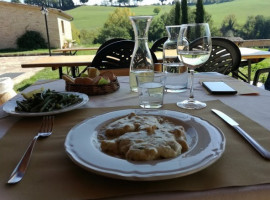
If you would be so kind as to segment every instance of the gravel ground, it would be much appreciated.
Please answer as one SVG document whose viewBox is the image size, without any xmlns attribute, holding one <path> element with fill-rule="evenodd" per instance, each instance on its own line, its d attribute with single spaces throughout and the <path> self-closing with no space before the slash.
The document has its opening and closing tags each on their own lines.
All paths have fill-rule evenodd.
<svg viewBox="0 0 270 200">
<path fill-rule="evenodd" d="M 41 56 L 16 56 L 12 57 L 0 57 L 0 77 L 9 77 L 13 79 L 14 84 L 16 84 L 32 76 L 36 73 L 45 68 L 21 68 L 21 63 L 30 62 L 33 60 L 34 60 Z"/>
</svg>

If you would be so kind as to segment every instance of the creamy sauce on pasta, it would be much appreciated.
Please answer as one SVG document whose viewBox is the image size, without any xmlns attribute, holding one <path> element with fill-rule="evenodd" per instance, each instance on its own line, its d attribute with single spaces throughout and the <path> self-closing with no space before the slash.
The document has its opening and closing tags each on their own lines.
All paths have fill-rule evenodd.
<svg viewBox="0 0 270 200">
<path fill-rule="evenodd" d="M 178 126 L 174 124 L 167 119 L 158 116 L 140 115 L 136 115 L 134 112 L 122 118 L 118 119 L 111 123 L 106 125 L 103 130 L 99 134 L 99 138 L 101 150 L 106 153 L 124 158 L 129 160 L 140 161 L 154 160 L 167 158 L 171 158 L 175 157 L 188 150 L 188 146 L 186 140 L 185 131 L 182 126 Z"/>
</svg>

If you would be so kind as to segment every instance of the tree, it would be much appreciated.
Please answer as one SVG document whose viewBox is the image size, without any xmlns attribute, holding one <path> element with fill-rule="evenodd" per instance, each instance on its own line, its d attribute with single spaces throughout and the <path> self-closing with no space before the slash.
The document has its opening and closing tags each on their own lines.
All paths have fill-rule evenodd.
<svg viewBox="0 0 270 200">
<path fill-rule="evenodd" d="M 159 0 L 163 6 L 164 2 L 165 1 L 167 0 Z"/>
<path fill-rule="evenodd" d="M 245 39 L 266 39 L 270 38 L 270 19 L 265 19 L 265 17 L 261 15 L 256 15 L 258 16 L 249 16 L 246 22 L 243 26 L 241 30 L 241 37 L 243 37 Z"/>
<path fill-rule="evenodd" d="M 223 36 L 228 36 L 233 37 L 231 36 L 236 36 L 238 31 L 237 30 L 238 25 L 237 24 L 237 20 L 235 16 L 236 15 L 229 15 L 223 20 L 222 25 L 220 30 Z"/>
<path fill-rule="evenodd" d="M 255 39 L 255 35 L 256 35 L 254 31 L 255 27 L 255 17 L 253 16 L 248 16 L 248 18 L 245 24 L 244 24 L 242 29 L 241 30 L 241 36 L 245 39 Z"/>
<path fill-rule="evenodd" d="M 161 10 L 161 8 L 160 7 L 155 7 L 153 11 L 157 16 L 160 12 Z"/>
<path fill-rule="evenodd" d="M 30 0 L 24 0 L 25 5 L 26 4 L 35 5 L 42 6 L 43 5 L 48 6 L 48 4 L 44 1 Z"/>
<path fill-rule="evenodd" d="M 204 14 L 203 1 L 201 0 L 197 0 L 196 8 L 196 12 L 195 23 L 203 23 L 204 21 Z"/>
<path fill-rule="evenodd" d="M 154 41 L 158 39 L 167 35 L 166 31 L 165 26 L 172 25 L 174 24 L 174 19 L 175 13 L 174 15 L 175 10 L 176 9 L 172 8 L 169 13 L 165 13 L 163 14 L 159 17 L 154 18 L 150 26 L 149 31 L 148 37 L 149 41 Z"/>
<path fill-rule="evenodd" d="M 80 0 L 80 4 L 81 2 L 83 4 L 88 2 L 88 0 Z"/>
<path fill-rule="evenodd" d="M 125 6 L 127 2 L 128 4 L 129 0 L 117 0 L 119 4 L 119 6 L 122 2 Z"/>
<path fill-rule="evenodd" d="M 134 15 L 129 8 L 116 8 L 113 13 L 111 13 L 105 23 L 98 36 L 94 42 L 97 43 L 103 43 L 107 40 L 111 38 L 119 37 L 127 39 L 131 39 L 134 34 L 129 17 Z"/>
<path fill-rule="evenodd" d="M 71 9 L 75 7 L 73 1 L 71 0 L 24 0 L 24 3 L 27 4 L 40 6 L 44 6 L 49 7 L 56 8 L 64 10 Z"/>
<path fill-rule="evenodd" d="M 21 1 L 19 0 L 11 0 L 11 3 L 21 3 Z"/>
<path fill-rule="evenodd" d="M 182 16 L 181 23 L 183 24 L 187 24 L 188 22 L 188 11 L 187 0 L 182 0 L 181 3 L 181 9 L 182 13 L 181 18 Z"/>
<path fill-rule="evenodd" d="M 181 9 L 181 5 L 179 1 L 180 0 L 177 0 L 175 4 L 175 25 L 180 25 L 181 24 L 180 20 L 181 22 L 181 12 L 180 14 Z"/>
<path fill-rule="evenodd" d="M 62 0 L 62 4 L 61 9 L 66 10 L 76 7 L 74 5 L 74 2 L 71 0 Z"/>
<path fill-rule="evenodd" d="M 255 39 L 265 39 L 269 38 L 269 21 L 268 19 L 268 23 L 264 16 L 260 15 L 257 15 L 255 18 L 255 23 L 254 32 L 256 33 L 255 37 L 257 38 Z"/>
</svg>

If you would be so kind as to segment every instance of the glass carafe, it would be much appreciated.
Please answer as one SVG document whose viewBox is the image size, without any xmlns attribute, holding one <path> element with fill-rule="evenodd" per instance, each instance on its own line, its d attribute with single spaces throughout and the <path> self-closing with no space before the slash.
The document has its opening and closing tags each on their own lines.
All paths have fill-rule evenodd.
<svg viewBox="0 0 270 200">
<path fill-rule="evenodd" d="M 134 31 L 135 37 L 135 44 L 134 48 L 130 65 L 130 87 L 131 91 L 136 92 L 138 92 L 138 89 L 136 81 L 136 75 L 138 74 L 143 75 L 141 74 L 146 74 L 153 73 L 154 71 L 154 65 L 150 50 L 148 46 L 148 32 L 153 16 L 131 16 L 130 19 L 131 20 Z"/>
<path fill-rule="evenodd" d="M 187 87 L 188 79 L 188 72 L 187 68 L 180 59 L 177 52 L 177 42 L 180 29 L 181 25 L 174 25 L 172 26 L 166 26 L 167 34 L 168 34 L 168 38 L 163 45 L 163 70 L 167 76 L 165 88 L 166 91 L 169 92 L 175 93 L 182 92 L 186 91 Z"/>
</svg>

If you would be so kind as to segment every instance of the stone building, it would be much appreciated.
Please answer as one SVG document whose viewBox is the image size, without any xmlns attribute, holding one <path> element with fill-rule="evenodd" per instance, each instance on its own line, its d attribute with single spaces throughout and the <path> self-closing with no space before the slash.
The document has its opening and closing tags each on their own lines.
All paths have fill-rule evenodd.
<svg viewBox="0 0 270 200">
<path fill-rule="evenodd" d="M 47 40 L 47 35 L 46 31 L 45 18 L 41 11 L 41 7 L 23 4 L 12 3 L 3 1 L 0 0 L 0 49 L 13 48 L 17 48 L 16 42 L 17 38 L 24 34 L 27 30 L 30 31 L 37 31 L 41 33 L 46 42 Z M 72 40 L 71 22 L 73 19 L 73 17 L 69 15 L 58 9 L 48 8 L 48 13 L 47 17 L 49 33 L 51 47 L 55 48 L 59 48 L 63 47 L 64 43 Z"/>
</svg>

